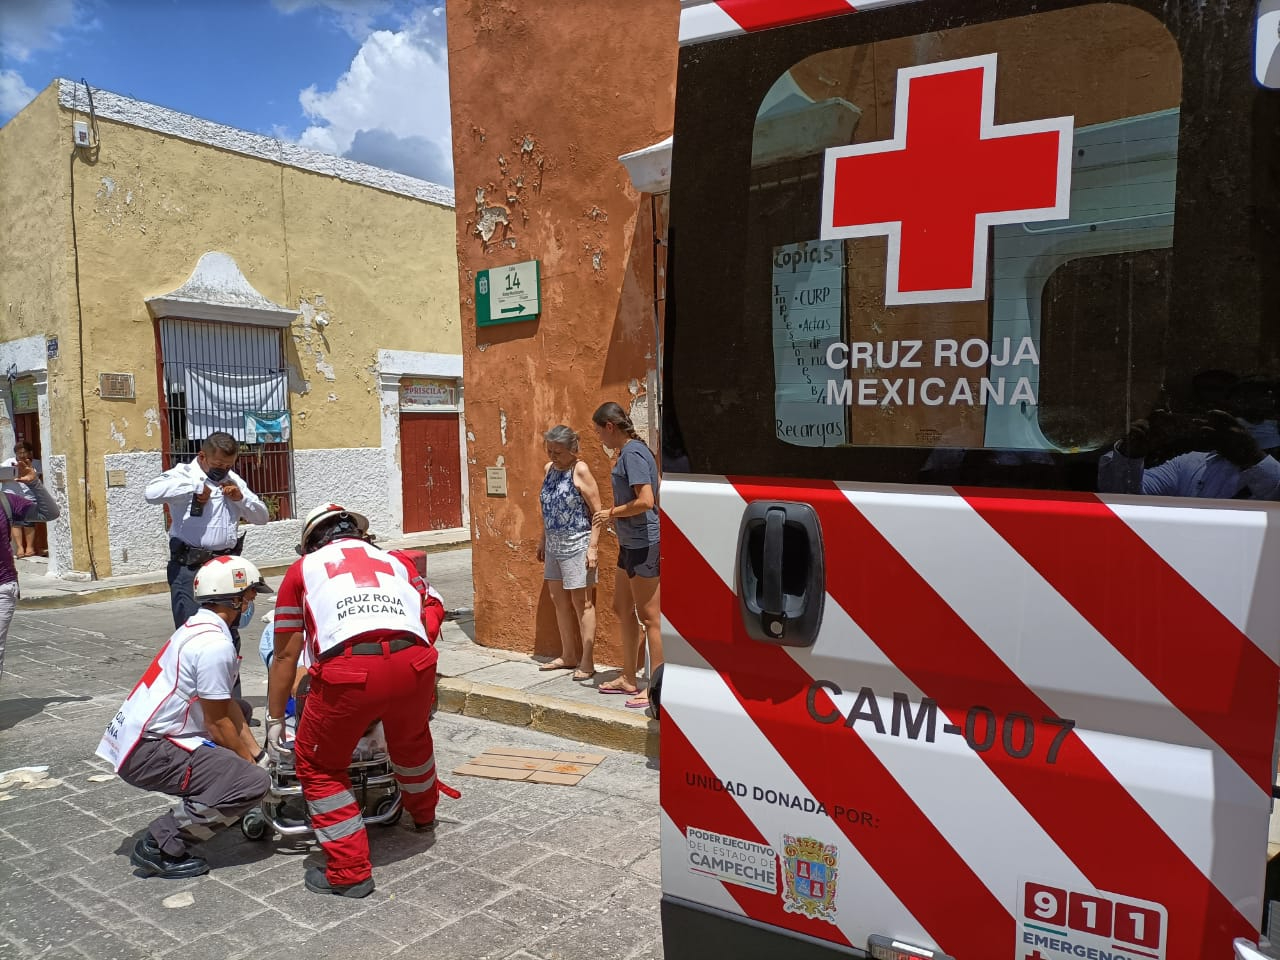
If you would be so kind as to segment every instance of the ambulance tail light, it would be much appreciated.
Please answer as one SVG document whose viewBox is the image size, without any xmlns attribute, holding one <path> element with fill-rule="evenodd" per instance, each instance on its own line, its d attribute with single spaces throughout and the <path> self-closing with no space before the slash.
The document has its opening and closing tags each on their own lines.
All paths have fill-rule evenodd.
<svg viewBox="0 0 1280 960">
<path fill-rule="evenodd" d="M 870 935 L 868 942 L 868 953 L 875 960 L 954 960 L 950 956 L 935 950 L 911 945 L 882 935 Z"/>
</svg>

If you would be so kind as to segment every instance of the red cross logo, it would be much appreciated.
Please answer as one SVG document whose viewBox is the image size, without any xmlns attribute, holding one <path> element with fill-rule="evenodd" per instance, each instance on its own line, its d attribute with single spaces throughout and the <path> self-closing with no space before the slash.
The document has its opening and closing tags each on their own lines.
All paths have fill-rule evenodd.
<svg viewBox="0 0 1280 960">
<path fill-rule="evenodd" d="M 344 559 L 340 562 L 326 562 L 325 567 L 326 572 L 331 578 L 344 573 L 352 573 L 356 586 L 375 587 L 379 585 L 377 573 L 395 574 L 394 568 L 387 562 L 379 559 L 359 548 L 346 548 L 341 551 Z"/>
<path fill-rule="evenodd" d="M 994 123 L 996 54 L 902 69 L 898 73 L 894 139 L 827 149 L 825 157 L 822 240 L 886 235 L 889 242 L 885 302 L 889 305 L 983 300 L 986 294 L 988 236 L 991 225 L 1068 219 L 1073 122 L 1072 116 L 998 125 Z"/>
<path fill-rule="evenodd" d="M 1026 955 L 1025 960 L 1049 960 L 1049 958 L 1045 956 L 1037 949 L 1033 954 Z"/>
<path fill-rule="evenodd" d="M 129 697 L 132 697 L 135 692 L 141 687 L 145 687 L 149 688 L 162 671 L 161 664 L 161 660 L 165 653 L 170 641 L 166 642 L 155 656 L 148 668 L 130 692 Z"/>
</svg>

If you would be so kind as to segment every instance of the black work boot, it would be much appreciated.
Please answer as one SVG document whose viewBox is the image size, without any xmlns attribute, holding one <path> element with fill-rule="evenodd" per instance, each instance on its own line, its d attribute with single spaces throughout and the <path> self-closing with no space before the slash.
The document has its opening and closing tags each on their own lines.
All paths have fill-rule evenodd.
<svg viewBox="0 0 1280 960">
<path fill-rule="evenodd" d="M 331 885 L 327 879 L 324 869 L 313 865 L 306 866 L 304 883 L 307 890 L 314 893 L 335 895 L 351 898 L 362 898 L 372 893 L 376 887 L 372 877 L 354 884 L 338 886 Z"/>
<path fill-rule="evenodd" d="M 432 819 L 431 821 L 425 823 L 421 823 L 414 822 L 412 828 L 413 831 L 422 833 L 434 831 L 436 826 L 436 820 Z"/>
<path fill-rule="evenodd" d="M 186 879 L 209 873 L 209 865 L 204 858 L 185 853 L 180 857 L 170 856 L 161 849 L 153 836 L 149 833 L 136 843 L 130 858 L 132 864 L 150 875 L 168 879 Z"/>
</svg>

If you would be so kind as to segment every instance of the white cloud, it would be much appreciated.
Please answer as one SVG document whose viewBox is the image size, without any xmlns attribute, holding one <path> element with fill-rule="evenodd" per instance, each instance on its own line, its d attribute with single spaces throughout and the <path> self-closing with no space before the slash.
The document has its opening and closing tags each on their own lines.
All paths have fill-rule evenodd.
<svg viewBox="0 0 1280 960">
<path fill-rule="evenodd" d="M 0 0 L 0 52 L 21 62 L 26 61 L 34 51 L 55 47 L 62 42 L 60 30 L 75 22 L 78 10 L 75 0 Z"/>
<path fill-rule="evenodd" d="M 300 93 L 301 106 L 312 123 L 298 138 L 301 145 L 328 153 L 346 156 L 452 186 L 452 158 L 446 46 L 441 31 L 443 21 L 439 8 L 418 10 L 400 31 L 379 30 L 370 34 L 332 90 L 323 93 L 312 86 Z"/>
<path fill-rule="evenodd" d="M 37 92 L 26 84 L 20 74 L 14 70 L 6 69 L 0 71 L 0 119 L 6 119 L 18 113 L 36 96 Z"/>
<path fill-rule="evenodd" d="M 392 9 L 392 0 L 272 0 L 273 6 L 278 10 L 287 15 L 315 7 L 332 12 L 344 31 L 357 40 L 363 40 L 370 32 L 375 19 Z"/>
</svg>

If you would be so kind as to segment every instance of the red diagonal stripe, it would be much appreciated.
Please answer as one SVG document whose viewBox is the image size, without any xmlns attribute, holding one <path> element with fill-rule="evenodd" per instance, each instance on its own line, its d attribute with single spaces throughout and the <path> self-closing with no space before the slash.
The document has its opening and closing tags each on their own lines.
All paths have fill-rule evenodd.
<svg viewBox="0 0 1280 960">
<path fill-rule="evenodd" d="M 1054 712 L 1012 672 L 906 561 L 835 485 L 780 481 L 767 485 L 735 480 L 735 486 L 747 502 L 761 498 L 804 500 L 818 511 L 826 553 L 827 591 L 891 660 L 957 724 L 963 724 L 967 708 L 981 703 L 1001 715 L 1016 711 L 1039 719 Z M 1167 906 L 1170 922 L 1167 960 L 1204 960 L 1255 929 L 1171 840 L 1074 733 L 1063 744 L 1055 764 L 1013 759 L 993 749 L 978 755 L 1096 888 L 1153 900 Z"/>
<path fill-rule="evenodd" d="M 782 25 L 854 12 L 853 7 L 843 0 L 717 0 L 718 6 L 746 31 L 759 30 Z"/>
<path fill-rule="evenodd" d="M 986 956 L 992 943 L 1007 943 L 1015 933 L 1010 908 L 997 900 L 856 733 L 842 724 L 819 725 L 809 716 L 805 699 L 813 679 L 782 649 L 750 639 L 743 630 L 735 597 L 669 517 L 663 517 L 663 562 L 674 575 L 663 578 L 663 612 L 672 625 L 723 678 L 753 722 L 814 797 L 831 807 L 836 801 L 876 812 L 877 826 L 853 825 L 838 817 L 831 818 L 893 892 L 947 952 L 962 958 Z M 827 713 L 836 708 L 823 693 L 817 702 Z M 826 936 L 825 923 L 805 929 L 811 935 Z M 670 777 L 676 770 L 663 766 Z"/>
<path fill-rule="evenodd" d="M 662 717 L 661 764 L 672 773 L 660 779 L 660 796 L 662 809 L 683 834 L 691 827 L 711 830 L 741 839 L 767 845 L 777 851 L 780 838 L 767 838 L 756 828 L 731 794 L 686 786 L 685 774 L 710 778 L 716 776 L 667 712 Z M 784 912 L 782 891 L 785 876 L 780 860 L 778 864 L 778 893 L 768 893 L 739 885 L 721 882 L 724 888 L 750 918 L 805 934 L 812 934 L 812 920 Z M 850 942 L 839 929 L 824 923 L 829 929 L 829 939 L 848 946 Z"/>
<path fill-rule="evenodd" d="M 1157 553 L 1107 505 L 1090 494 L 1012 499 L 993 497 L 989 492 L 960 490 L 972 507 L 1182 713 L 1194 722 L 1269 794 L 1280 668 Z"/>
</svg>

